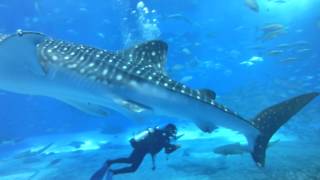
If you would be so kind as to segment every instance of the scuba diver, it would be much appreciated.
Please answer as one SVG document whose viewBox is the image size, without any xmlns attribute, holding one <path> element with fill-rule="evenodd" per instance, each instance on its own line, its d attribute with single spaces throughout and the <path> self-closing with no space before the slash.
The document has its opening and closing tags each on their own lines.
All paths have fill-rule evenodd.
<svg viewBox="0 0 320 180">
<path fill-rule="evenodd" d="M 131 145 L 133 148 L 133 150 L 129 157 L 115 159 L 113 160 L 107 160 L 104 164 L 99 170 L 95 172 L 91 178 L 91 180 L 101 180 L 107 172 L 107 178 L 111 179 L 113 175 L 115 175 L 135 172 L 138 168 L 147 154 L 150 154 L 152 158 L 152 170 L 155 170 L 155 158 L 156 154 L 160 152 L 164 148 L 166 154 L 170 154 L 180 148 L 180 145 L 172 144 L 170 142 L 171 140 L 175 140 L 179 139 L 182 135 L 177 137 L 177 129 L 175 125 L 171 124 L 167 124 L 165 127 L 161 128 L 157 127 L 153 128 L 149 128 L 146 130 L 138 134 L 130 140 Z M 130 166 L 118 169 L 109 169 L 111 165 L 117 163 L 124 163 L 131 164 Z"/>
</svg>

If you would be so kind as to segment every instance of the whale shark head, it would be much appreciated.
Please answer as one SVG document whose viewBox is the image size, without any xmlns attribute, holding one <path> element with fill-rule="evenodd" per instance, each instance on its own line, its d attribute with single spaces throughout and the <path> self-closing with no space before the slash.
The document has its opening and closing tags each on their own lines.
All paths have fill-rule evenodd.
<svg viewBox="0 0 320 180">
<path fill-rule="evenodd" d="M 36 45 L 44 40 L 46 36 L 42 34 L 38 33 L 31 33 L 25 32 L 23 35 L 18 33 L 11 35 L 0 35 L 0 88 L 6 90 L 16 92 L 21 90 L 21 88 L 32 87 L 32 83 L 31 85 L 30 82 L 35 82 L 43 77 L 44 73 L 38 61 L 37 54 Z"/>
</svg>

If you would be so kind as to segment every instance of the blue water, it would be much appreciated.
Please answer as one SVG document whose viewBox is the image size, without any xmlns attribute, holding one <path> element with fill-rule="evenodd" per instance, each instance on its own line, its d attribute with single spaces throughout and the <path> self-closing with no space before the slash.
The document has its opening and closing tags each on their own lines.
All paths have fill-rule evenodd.
<svg viewBox="0 0 320 180">
<path fill-rule="evenodd" d="M 174 79 L 182 82 L 193 88 L 206 88 L 216 91 L 218 101 L 235 110 L 247 118 L 252 118 L 264 108 L 281 101 L 303 93 L 320 91 L 320 0 L 286 0 L 282 2 L 258 0 L 260 11 L 255 12 L 246 6 L 244 0 L 235 1 L 231 0 L 218 1 L 208 0 L 163 0 L 145 1 L 143 6 L 137 7 L 140 1 L 134 0 L 9 0 L 1 0 L 0 5 L 0 34 L 12 34 L 18 29 L 41 32 L 55 38 L 111 50 L 120 50 L 151 39 L 159 39 L 168 43 L 169 49 L 166 67 L 167 73 Z M 39 143 L 46 146 L 46 142 L 60 141 L 64 136 L 82 140 L 93 137 L 88 144 L 96 138 L 100 138 L 129 136 L 140 129 L 150 126 L 162 125 L 172 121 L 188 134 L 189 128 L 201 132 L 190 123 L 178 120 L 164 119 L 152 121 L 134 121 L 116 113 L 112 113 L 106 118 L 95 117 L 84 113 L 52 98 L 26 95 L 0 91 L 0 146 L 1 158 L 34 147 Z M 318 141 L 320 130 L 319 108 L 320 102 L 319 97 L 309 105 L 280 130 L 280 139 L 296 139 L 297 141 L 310 142 Z M 263 39 L 263 28 L 271 24 L 281 25 L 281 29 L 276 36 L 269 39 Z M 14 168 L 14 163 L 8 159 L 12 167 L 0 172 L 0 177 L 15 179 L 11 175 L 22 171 L 20 167 Z M 163 165 L 159 171 L 164 174 L 178 172 L 180 167 L 174 165 Z M 97 163 L 82 175 L 78 175 L 78 179 L 86 179 L 94 169 L 98 168 L 105 158 L 102 156 Z M 150 174 L 142 175 L 138 173 L 126 178 L 137 179 L 141 178 L 156 179 L 160 176 Z M 68 179 L 48 173 L 33 179 Z M 190 176 L 189 179 L 210 179 L 214 177 L 209 173 L 202 177 Z M 233 139 L 235 133 L 223 133 L 222 139 Z M 94 157 L 94 153 L 99 154 L 99 148 L 89 148 L 88 153 Z M 306 172 L 302 179 L 310 179 L 315 172 Z M 206 135 L 191 135 L 192 142 Z M 253 169 L 254 165 L 249 157 L 246 165 Z M 29 163 L 27 168 L 38 169 L 38 165 Z M 258 57 L 261 61 L 253 61 L 249 65 L 251 57 Z M 189 166 L 196 166 L 198 162 L 191 159 Z M 282 43 L 291 47 L 279 48 Z M 120 140 L 121 144 L 126 144 L 126 138 Z M 180 179 L 188 179 L 188 173 Z M 259 179 L 259 177 L 248 176 L 252 179 Z M 61 172 L 68 171 L 61 166 Z M 217 163 L 217 159 L 207 163 Z M 162 178 L 170 179 L 169 175 Z M 224 177 L 216 175 L 217 179 Z M 166 168 L 172 170 L 167 173 Z M 238 137 L 232 140 L 238 141 Z M 320 168 L 319 163 L 315 167 Z M 291 176 L 285 176 L 287 180 Z"/>
</svg>

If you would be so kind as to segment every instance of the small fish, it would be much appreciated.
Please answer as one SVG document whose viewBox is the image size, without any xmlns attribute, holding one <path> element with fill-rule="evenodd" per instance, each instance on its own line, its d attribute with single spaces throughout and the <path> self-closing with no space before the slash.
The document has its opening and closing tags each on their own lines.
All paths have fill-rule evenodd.
<svg viewBox="0 0 320 180">
<path fill-rule="evenodd" d="M 195 46 L 197 47 L 201 45 L 201 43 L 197 42 L 195 42 L 194 45 Z"/>
<path fill-rule="evenodd" d="M 80 148 L 81 145 L 85 143 L 81 141 L 73 141 L 67 145 L 73 147 L 77 149 Z"/>
<path fill-rule="evenodd" d="M 185 83 L 190 81 L 194 78 L 191 76 L 184 76 L 180 81 Z"/>
<path fill-rule="evenodd" d="M 26 158 L 35 157 L 38 155 L 42 154 L 44 152 L 48 149 L 54 144 L 52 143 L 51 143 L 47 145 L 38 150 L 34 151 L 33 151 L 30 149 L 20 153 L 15 156 L 16 159 Z"/>
<path fill-rule="evenodd" d="M 73 29 L 69 29 L 65 32 L 72 34 L 76 34 L 77 32 Z"/>
<path fill-rule="evenodd" d="M 268 55 L 275 56 L 281 55 L 283 52 L 283 50 L 272 50 L 268 52 Z"/>
<path fill-rule="evenodd" d="M 297 50 L 298 53 L 307 53 L 312 51 L 313 50 L 306 48 L 301 49 Z"/>
<path fill-rule="evenodd" d="M 283 32 L 284 31 L 273 31 L 275 32 L 266 33 L 262 35 L 260 39 L 264 41 L 271 40 L 272 40 L 280 36 Z"/>
<path fill-rule="evenodd" d="M 187 48 L 183 48 L 181 51 L 186 55 L 190 55 L 191 53 L 191 51 Z"/>
<path fill-rule="evenodd" d="M 40 10 L 39 3 L 40 2 L 36 1 L 34 3 L 34 8 L 36 12 L 39 12 Z"/>
<path fill-rule="evenodd" d="M 223 156 L 233 155 L 237 155 L 247 153 L 251 152 L 250 151 L 248 147 L 244 145 L 242 145 L 239 143 L 233 143 L 235 144 L 231 144 L 220 146 L 214 149 L 213 152 L 216 154 L 225 155 Z"/>
<path fill-rule="evenodd" d="M 230 144 L 217 147 L 213 150 L 214 153 L 226 156 L 231 155 L 241 155 L 246 153 L 250 153 L 250 149 L 247 145 L 243 145 L 239 143 L 233 143 L 235 144 Z M 279 142 L 281 140 L 278 140 L 271 142 L 268 144 L 268 148 Z"/>
<path fill-rule="evenodd" d="M 233 59 L 237 59 L 240 55 L 241 54 L 240 51 L 236 50 L 231 50 L 229 53 L 230 57 L 235 58 Z"/>
<path fill-rule="evenodd" d="M 233 72 L 231 71 L 233 70 L 227 69 L 222 73 L 226 76 L 228 76 L 232 75 Z"/>
<path fill-rule="evenodd" d="M 282 60 L 280 60 L 281 63 L 285 63 L 294 62 L 298 60 L 298 59 L 294 57 L 290 57 Z"/>
<path fill-rule="evenodd" d="M 185 16 L 181 14 L 177 13 L 176 14 L 172 14 L 165 16 L 162 17 L 164 21 L 165 20 L 172 20 L 184 22 L 191 25 L 194 25 L 194 23 L 189 19 Z"/>
<path fill-rule="evenodd" d="M 17 139 L 0 139 L 0 145 L 16 145 L 20 142 L 24 140 L 19 138 Z M 0 92 L 0 96 L 1 95 L 6 95 L 4 94 L 5 93 L 1 94 L 3 92 Z"/>
<path fill-rule="evenodd" d="M 261 62 L 265 60 L 261 57 L 257 56 L 254 56 L 249 59 L 245 61 L 240 62 L 240 65 L 244 65 L 248 66 L 248 67 L 253 65 L 257 62 Z"/>
<path fill-rule="evenodd" d="M 250 66 L 254 65 L 254 63 L 249 61 L 243 61 L 239 63 L 241 64 L 239 65 L 245 65 L 249 67 Z"/>
<path fill-rule="evenodd" d="M 139 1 L 136 6 L 137 9 L 142 9 L 146 6 L 145 5 L 143 1 Z"/>
<path fill-rule="evenodd" d="M 258 50 L 260 50 L 266 48 L 261 45 L 253 45 L 251 46 L 246 47 L 249 49 Z"/>
<path fill-rule="evenodd" d="M 51 167 L 61 162 L 63 160 L 61 159 L 55 159 L 53 160 L 49 163 L 47 167 Z"/>
<path fill-rule="evenodd" d="M 96 34 L 98 35 L 98 36 L 103 39 L 105 38 L 105 35 L 102 33 L 100 32 Z"/>
<path fill-rule="evenodd" d="M 247 61 L 254 62 L 261 62 L 265 60 L 261 57 L 258 56 L 254 56 L 252 57 Z"/>
<path fill-rule="evenodd" d="M 305 47 L 310 45 L 310 43 L 309 42 L 304 40 L 299 40 L 301 41 L 297 41 L 293 43 L 292 42 L 292 46 L 297 47 Z"/>
<path fill-rule="evenodd" d="M 310 80 L 314 79 L 314 76 L 309 76 L 311 75 L 305 77 L 306 80 Z"/>
<path fill-rule="evenodd" d="M 284 43 L 282 44 L 280 44 L 276 47 L 282 49 L 287 49 L 291 47 L 290 44 Z"/>
<path fill-rule="evenodd" d="M 245 5 L 251 9 L 252 10 L 256 12 L 259 12 L 259 5 L 256 0 L 245 0 Z"/>
<path fill-rule="evenodd" d="M 276 23 L 273 23 L 265 25 L 260 29 L 264 32 L 273 32 L 278 31 L 282 30 L 281 31 L 285 29 L 286 27 L 282 24 Z"/>
<path fill-rule="evenodd" d="M 82 12 L 87 12 L 89 10 L 87 8 L 83 7 L 79 8 L 79 11 Z"/>
<path fill-rule="evenodd" d="M 206 36 L 208 39 L 212 39 L 216 37 L 217 36 L 215 32 L 208 32 L 206 35 Z"/>
<path fill-rule="evenodd" d="M 240 26 L 235 27 L 234 30 L 235 31 L 239 31 L 244 29 L 245 27 L 240 25 Z"/>
<path fill-rule="evenodd" d="M 277 23 L 272 23 L 270 24 L 264 25 L 261 29 L 264 31 L 269 31 L 267 32 L 274 31 L 278 31 L 279 29 L 283 29 L 284 27 L 284 25 Z"/>
<path fill-rule="evenodd" d="M 260 39 L 265 40 L 271 40 L 277 37 L 285 32 L 286 28 L 287 27 L 281 24 L 273 23 L 274 24 L 269 24 L 265 25 L 262 27 L 261 28 L 262 33 L 263 33 L 261 37 L 260 38 Z"/>
<path fill-rule="evenodd" d="M 261 35 L 260 39 L 265 40 L 271 40 L 275 38 L 284 33 L 286 28 L 285 26 L 281 24 L 273 23 L 274 24 L 269 24 L 265 25 L 259 29 L 262 31 L 262 35 Z"/>
</svg>

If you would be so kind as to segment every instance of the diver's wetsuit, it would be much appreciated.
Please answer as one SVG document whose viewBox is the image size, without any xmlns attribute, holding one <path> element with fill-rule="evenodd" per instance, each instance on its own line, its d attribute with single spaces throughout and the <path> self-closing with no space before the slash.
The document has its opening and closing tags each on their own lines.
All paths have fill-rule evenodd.
<svg viewBox="0 0 320 180">
<path fill-rule="evenodd" d="M 138 168 L 142 162 L 145 156 L 149 153 L 153 156 L 154 156 L 158 153 L 164 148 L 165 148 L 165 152 L 168 154 L 176 150 L 176 145 L 170 144 L 170 140 L 166 133 L 163 130 L 159 129 L 155 129 L 155 131 L 151 133 L 143 140 L 134 145 L 133 144 L 134 149 L 129 157 L 125 158 L 121 158 L 107 161 L 107 163 L 109 166 L 115 163 L 124 163 L 131 164 L 131 166 L 119 169 L 111 170 L 115 176 L 117 174 L 122 174 L 126 173 L 135 172 Z"/>
<path fill-rule="evenodd" d="M 148 135 L 142 140 L 137 142 L 132 139 L 130 142 L 133 148 L 134 148 L 132 152 L 129 157 L 124 158 L 120 158 L 112 160 L 107 160 L 105 164 L 97 171 L 93 175 L 90 180 L 102 180 L 105 174 L 111 165 L 117 163 L 124 163 L 131 164 L 130 166 L 109 171 L 114 175 L 128 173 L 136 171 L 142 162 L 145 156 L 149 153 L 152 155 L 153 162 L 154 164 L 154 158 L 156 154 L 160 152 L 165 147 L 165 153 L 169 154 L 175 151 L 179 146 L 170 143 L 170 136 L 165 129 L 154 128 L 152 132 L 148 131 Z"/>
</svg>

